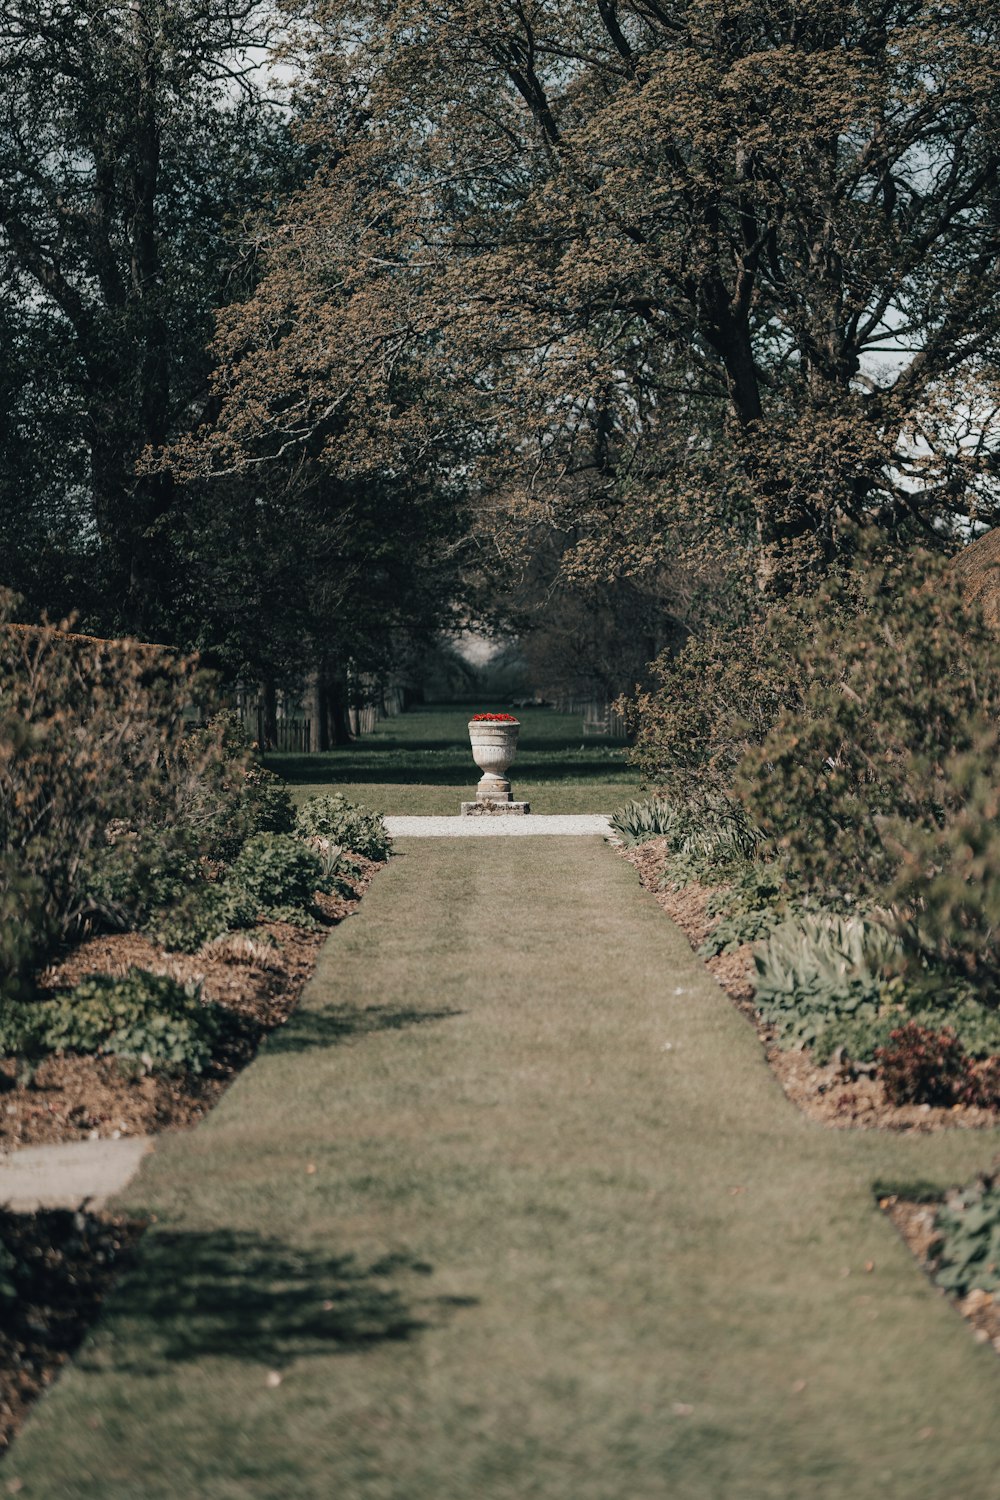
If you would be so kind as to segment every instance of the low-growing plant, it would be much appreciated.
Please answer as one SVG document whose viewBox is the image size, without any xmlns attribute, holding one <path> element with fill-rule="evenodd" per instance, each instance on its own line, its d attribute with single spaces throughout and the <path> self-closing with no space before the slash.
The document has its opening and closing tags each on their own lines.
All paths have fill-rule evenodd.
<svg viewBox="0 0 1000 1500">
<path fill-rule="evenodd" d="M 764 1021 L 774 1027 L 780 1046 L 812 1045 L 836 1024 L 875 1021 L 886 1006 L 892 1004 L 901 990 L 900 980 L 889 972 L 900 953 L 899 940 L 881 924 L 867 918 L 807 913 L 778 927 L 755 952 L 756 984 L 754 1001 Z"/>
<path fill-rule="evenodd" d="M 312 902 L 315 892 L 324 886 L 324 870 L 319 855 L 298 838 L 284 834 L 261 833 L 248 841 L 231 867 L 226 882 L 227 889 L 240 900 L 255 908 L 255 914 L 278 907 L 307 908 Z"/>
<path fill-rule="evenodd" d="M 936 1269 L 935 1279 L 942 1287 L 962 1297 L 975 1288 L 992 1294 L 1000 1291 L 1000 1179 L 986 1177 L 951 1197 L 935 1218 L 940 1238 L 935 1250 Z"/>
<path fill-rule="evenodd" d="M 786 918 L 784 914 L 772 907 L 763 907 L 757 909 L 739 910 L 721 919 L 698 948 L 699 955 L 704 958 L 730 953 L 749 943 L 758 943 L 768 937 Z"/>
<path fill-rule="evenodd" d="M 875 1058 L 887 1098 L 896 1105 L 923 1103 L 948 1107 L 961 1102 L 973 1102 L 975 1091 L 970 1061 L 958 1037 L 950 1028 L 935 1029 L 909 1021 L 891 1031 L 888 1045 L 876 1049 Z"/>
<path fill-rule="evenodd" d="M 219 1006 L 202 1003 L 200 985 L 182 984 L 172 978 L 132 967 L 124 977 L 97 974 L 87 978 L 67 993 L 19 1007 L 21 1032 L 12 1049 L 35 1057 L 54 1052 L 113 1055 L 147 1071 L 188 1070 L 200 1074 L 208 1064 L 223 1029 L 224 1017 Z"/>
<path fill-rule="evenodd" d="M 629 801 L 611 815 L 609 822 L 616 836 L 625 847 L 632 847 L 655 838 L 668 835 L 674 827 L 674 814 L 672 806 L 663 799 L 654 798 L 644 801 Z"/>
<path fill-rule="evenodd" d="M 373 861 L 382 861 L 388 857 L 390 841 L 383 818 L 360 804 L 351 803 L 341 793 L 330 793 L 313 797 L 306 801 L 298 811 L 295 830 L 302 836 L 323 838 L 345 850 Z"/>
<path fill-rule="evenodd" d="M 169 951 L 196 952 L 207 943 L 231 931 L 252 926 L 258 914 L 255 904 L 242 892 L 231 884 L 214 883 L 203 879 L 173 904 L 154 914 L 148 925 L 150 933 Z"/>
</svg>

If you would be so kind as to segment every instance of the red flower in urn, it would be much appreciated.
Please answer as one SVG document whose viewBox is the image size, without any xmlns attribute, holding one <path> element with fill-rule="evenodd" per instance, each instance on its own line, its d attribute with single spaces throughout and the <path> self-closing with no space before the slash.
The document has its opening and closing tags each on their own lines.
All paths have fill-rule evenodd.
<svg viewBox="0 0 1000 1500">
<path fill-rule="evenodd" d="M 513 715 L 506 713 L 480 713 L 472 716 L 471 722 L 475 723 L 479 722 L 519 724 L 519 722 Z"/>
</svg>

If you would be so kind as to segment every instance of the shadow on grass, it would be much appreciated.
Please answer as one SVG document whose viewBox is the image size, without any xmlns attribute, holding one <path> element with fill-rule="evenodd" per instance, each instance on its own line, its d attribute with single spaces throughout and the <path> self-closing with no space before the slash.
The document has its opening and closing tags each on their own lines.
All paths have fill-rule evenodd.
<svg viewBox="0 0 1000 1500">
<path fill-rule="evenodd" d="M 401 1341 L 438 1322 L 457 1305 L 470 1305 L 475 1299 L 423 1297 L 416 1308 L 396 1282 L 427 1278 L 434 1268 L 409 1254 L 395 1254 L 365 1265 L 352 1255 L 331 1255 L 302 1250 L 252 1233 L 223 1230 L 202 1233 L 157 1231 L 146 1235 L 135 1267 L 119 1288 L 113 1306 L 121 1335 L 127 1327 L 129 1338 L 116 1340 L 114 1361 L 120 1369 L 127 1342 L 149 1354 L 126 1360 L 126 1367 L 136 1373 L 152 1372 L 159 1360 L 194 1361 L 204 1357 L 223 1356 L 278 1368 L 308 1354 L 358 1350 L 392 1340 Z"/>
<path fill-rule="evenodd" d="M 350 1038 L 383 1031 L 400 1030 L 413 1026 L 460 1016 L 465 1012 L 456 1009 L 426 1010 L 389 1006 L 352 1007 L 344 1005 L 325 1007 L 319 1010 L 296 1009 L 285 1024 L 270 1034 L 267 1040 L 267 1050 L 269 1054 L 305 1051 L 310 1048 L 335 1046 Z"/>
</svg>

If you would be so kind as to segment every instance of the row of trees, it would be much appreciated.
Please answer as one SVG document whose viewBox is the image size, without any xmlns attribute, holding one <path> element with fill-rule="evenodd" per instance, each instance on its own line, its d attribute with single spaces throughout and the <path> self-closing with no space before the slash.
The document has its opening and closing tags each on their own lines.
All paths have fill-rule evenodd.
<svg viewBox="0 0 1000 1500">
<path fill-rule="evenodd" d="M 290 0 L 279 10 L 258 0 L 2 0 L 0 47 L 0 378 L 7 397 L 0 440 L 0 504 L 5 580 L 50 609 L 78 603 L 96 624 L 211 647 L 230 669 L 286 676 L 307 660 L 334 675 L 348 657 L 375 668 L 405 635 L 491 611 L 529 619 L 553 598 L 570 598 L 566 620 L 606 618 L 611 635 L 648 637 L 652 655 L 720 612 L 744 619 L 757 597 L 808 591 L 860 523 L 942 547 L 996 520 L 1000 333 L 1000 18 L 987 0 Z M 265 60 L 280 54 L 294 82 L 278 101 Z"/>
</svg>

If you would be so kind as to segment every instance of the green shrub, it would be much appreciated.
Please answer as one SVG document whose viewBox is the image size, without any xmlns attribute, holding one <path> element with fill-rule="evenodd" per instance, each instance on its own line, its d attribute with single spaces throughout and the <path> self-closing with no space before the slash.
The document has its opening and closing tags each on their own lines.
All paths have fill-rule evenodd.
<svg viewBox="0 0 1000 1500">
<path fill-rule="evenodd" d="M 792 670 L 793 648 L 800 627 L 797 619 L 788 612 L 759 615 L 742 624 L 711 625 L 689 637 L 679 653 L 664 652 L 651 666 L 658 685 L 627 705 L 627 716 L 637 735 L 629 759 L 641 769 L 644 779 L 682 800 L 714 793 L 728 794 L 737 768 L 749 748 L 762 742 L 783 710 L 798 703 L 800 692 L 797 674 Z"/>
<path fill-rule="evenodd" d="M 318 855 L 298 838 L 289 835 L 262 833 L 250 838 L 232 865 L 226 883 L 227 890 L 240 900 L 255 908 L 255 914 L 277 907 L 309 907 L 316 891 L 322 888 L 324 881 L 323 865 Z"/>
<path fill-rule="evenodd" d="M 253 926 L 258 914 L 258 908 L 244 893 L 230 885 L 201 880 L 172 905 L 154 914 L 149 924 L 149 932 L 169 951 L 197 952 L 204 944 L 230 931 Z"/>
<path fill-rule="evenodd" d="M 145 926 L 153 912 L 184 900 L 205 881 L 196 853 L 196 840 L 183 829 L 150 827 L 140 832 L 126 831 L 117 835 L 113 842 L 94 854 L 81 905 L 84 914 L 98 918 L 103 925 L 122 930 Z"/>
<path fill-rule="evenodd" d="M 236 857 L 247 840 L 261 833 L 290 834 L 296 827 L 296 812 L 286 785 L 273 771 L 257 764 L 238 765 L 229 768 L 218 789 L 217 809 L 207 822 L 205 833 L 206 854 L 212 859 L 227 863 Z"/>
<path fill-rule="evenodd" d="M 754 1001 L 765 1023 L 774 1027 L 780 1046 L 811 1045 L 840 1024 L 876 1021 L 885 1007 L 894 1003 L 900 993 L 900 982 L 886 973 L 900 953 L 899 940 L 880 924 L 861 917 L 807 914 L 779 926 L 755 952 L 756 982 Z"/>
<path fill-rule="evenodd" d="M 742 910 L 722 918 L 698 948 L 699 956 L 707 958 L 732 952 L 748 943 L 757 943 L 768 937 L 785 919 L 783 914 L 773 908 L 765 907 L 757 909 Z"/>
<path fill-rule="evenodd" d="M 114 819 L 134 828 L 150 823 L 169 804 L 174 750 L 183 738 L 184 707 L 201 693 L 203 684 L 196 663 L 165 650 L 126 641 L 105 641 L 77 636 L 50 626 L 26 627 L 7 623 L 13 605 L 9 598 L 0 601 L 0 851 L 0 908 L 20 907 L 19 930 L 14 939 L 5 939 L 0 995 L 14 995 L 54 942 L 72 930 L 88 913 L 95 866 L 106 853 L 106 828 Z"/>
<path fill-rule="evenodd" d="M 202 1004 L 199 986 L 187 985 L 134 967 L 123 977 L 96 974 L 78 984 L 72 991 L 49 1000 L 20 1007 L 19 1032 L 9 1050 L 36 1055 L 54 1052 L 113 1055 L 136 1063 L 148 1071 L 169 1071 L 183 1068 L 198 1073 L 208 1065 L 222 1030 L 223 1016 L 218 1006 Z M 10 1039 L 4 1034 L 5 1048 Z"/>
<path fill-rule="evenodd" d="M 295 830 L 303 837 L 318 837 L 330 840 L 342 849 L 374 861 L 382 861 L 388 857 L 390 841 L 383 819 L 377 814 L 358 804 L 351 803 L 339 793 L 321 795 L 308 799 L 298 811 Z"/>
<path fill-rule="evenodd" d="M 904 933 L 909 947 L 964 974 L 989 995 L 1000 976 L 1000 786 L 995 775 L 1000 746 L 1000 643 L 963 599 L 945 561 L 915 552 L 896 562 L 880 561 L 868 546 L 851 575 L 828 583 L 815 602 L 809 630 L 797 641 L 795 671 L 804 684 L 801 706 L 785 713 L 759 748 L 749 751 L 740 770 L 740 788 L 751 814 L 786 854 L 796 883 L 825 901 L 852 894 L 910 914 Z"/>
<path fill-rule="evenodd" d="M 936 1226 L 941 1236 L 935 1254 L 937 1265 L 935 1280 L 944 1288 L 960 1296 L 975 1288 L 991 1293 L 1000 1292 L 1000 1181 L 986 1177 L 955 1196 L 936 1216 Z"/>
<path fill-rule="evenodd" d="M 789 916 L 790 904 L 782 868 L 777 862 L 749 864 L 737 872 L 732 882 L 709 896 L 706 906 L 708 917 L 722 916 L 720 920 L 698 950 L 703 958 L 734 951 L 748 942 L 759 942 L 770 935 Z"/>
</svg>

